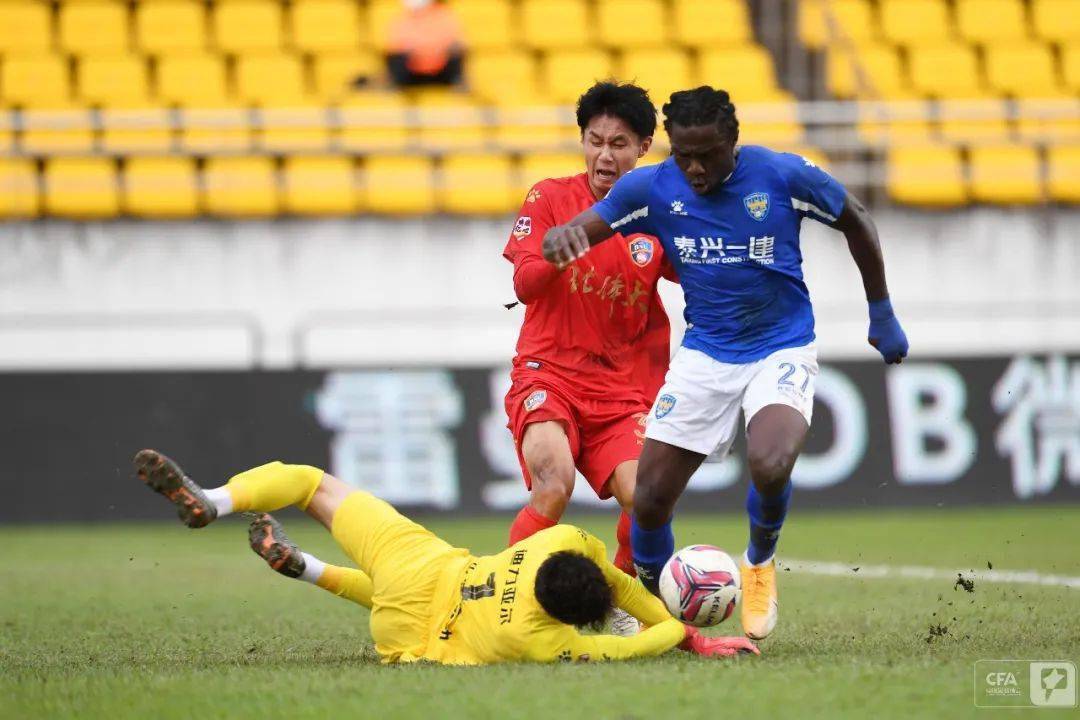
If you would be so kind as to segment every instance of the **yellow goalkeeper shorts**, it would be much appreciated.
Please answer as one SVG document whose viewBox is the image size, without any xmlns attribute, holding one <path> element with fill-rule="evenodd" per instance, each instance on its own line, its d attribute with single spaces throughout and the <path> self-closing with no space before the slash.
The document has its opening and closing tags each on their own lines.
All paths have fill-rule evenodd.
<svg viewBox="0 0 1080 720">
<path fill-rule="evenodd" d="M 467 550 L 453 547 L 425 528 L 403 516 L 388 503 L 364 491 L 356 491 L 348 496 L 334 514 L 331 531 L 334 538 L 359 568 L 372 578 L 373 588 L 370 628 L 376 649 L 384 662 L 405 662 L 423 657 L 435 615 L 441 616 L 450 602 L 450 587 L 464 568 L 469 554 Z"/>
</svg>

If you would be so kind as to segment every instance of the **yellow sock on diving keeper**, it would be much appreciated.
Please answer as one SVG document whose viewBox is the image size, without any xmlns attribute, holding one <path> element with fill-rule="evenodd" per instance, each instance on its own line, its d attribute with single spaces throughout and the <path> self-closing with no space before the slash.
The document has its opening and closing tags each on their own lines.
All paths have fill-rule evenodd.
<svg viewBox="0 0 1080 720">
<path fill-rule="evenodd" d="M 271 512 L 294 505 L 302 510 L 306 508 L 321 482 L 324 471 L 311 466 L 286 464 L 276 461 L 246 471 L 232 477 L 224 486 L 206 491 L 207 497 L 214 503 L 219 517 L 234 512 L 254 511 Z"/>
</svg>

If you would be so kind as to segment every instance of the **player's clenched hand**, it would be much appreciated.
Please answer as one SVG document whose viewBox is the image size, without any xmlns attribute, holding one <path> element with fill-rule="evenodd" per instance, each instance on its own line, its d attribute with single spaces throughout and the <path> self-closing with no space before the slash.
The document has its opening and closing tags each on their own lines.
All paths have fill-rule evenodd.
<svg viewBox="0 0 1080 720">
<path fill-rule="evenodd" d="M 886 363 L 891 364 L 899 364 L 908 354 L 909 344 L 906 336 L 895 315 L 889 298 L 881 300 L 870 302 L 869 307 L 870 323 L 868 337 L 868 342 L 879 351 Z"/>
<path fill-rule="evenodd" d="M 759 649 L 746 637 L 705 637 L 693 627 L 686 625 L 686 639 L 680 644 L 680 648 L 703 657 L 729 657 L 740 653 L 760 655 Z"/>
<path fill-rule="evenodd" d="M 591 247 L 584 227 L 577 225 L 562 225 L 550 228 L 545 235 L 542 246 L 543 256 L 547 261 L 560 267 L 564 266 L 583 256 Z"/>
</svg>

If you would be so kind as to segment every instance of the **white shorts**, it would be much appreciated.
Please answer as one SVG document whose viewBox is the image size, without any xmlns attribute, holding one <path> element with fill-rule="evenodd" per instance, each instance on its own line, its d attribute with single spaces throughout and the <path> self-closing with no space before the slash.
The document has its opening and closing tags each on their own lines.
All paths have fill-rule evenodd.
<svg viewBox="0 0 1080 720">
<path fill-rule="evenodd" d="M 663 385 L 649 415 L 645 436 L 704 455 L 726 456 L 736 436 L 740 406 L 743 411 L 746 427 L 757 412 L 767 405 L 778 404 L 790 406 L 800 412 L 811 423 L 815 378 L 818 372 L 816 346 L 812 343 L 802 347 L 779 350 L 760 360 L 743 364 L 722 363 L 697 350 L 681 347 L 672 360 Z"/>
</svg>

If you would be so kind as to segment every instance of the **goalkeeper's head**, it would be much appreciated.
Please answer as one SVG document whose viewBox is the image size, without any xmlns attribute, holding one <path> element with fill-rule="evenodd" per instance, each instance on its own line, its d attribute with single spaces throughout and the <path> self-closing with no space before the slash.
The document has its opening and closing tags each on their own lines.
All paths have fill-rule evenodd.
<svg viewBox="0 0 1080 720">
<path fill-rule="evenodd" d="M 612 592 L 597 564 L 583 555 L 570 551 L 560 551 L 549 556 L 538 569 L 535 582 L 534 594 L 541 607 L 552 617 L 566 624 L 600 630 L 612 606 Z"/>
</svg>

